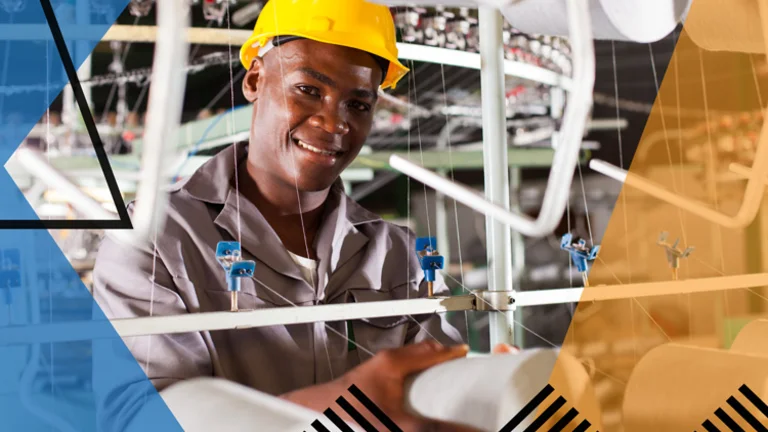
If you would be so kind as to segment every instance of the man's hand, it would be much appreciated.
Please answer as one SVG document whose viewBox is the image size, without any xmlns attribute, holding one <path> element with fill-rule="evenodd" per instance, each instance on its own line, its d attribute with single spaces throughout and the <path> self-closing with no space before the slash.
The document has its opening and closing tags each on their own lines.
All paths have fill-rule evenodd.
<svg viewBox="0 0 768 432">
<path fill-rule="evenodd" d="M 515 354 L 520 352 L 520 349 L 518 347 L 509 345 L 505 343 L 500 343 L 495 346 L 493 350 L 493 354 Z"/>
<path fill-rule="evenodd" d="M 282 397 L 320 412 L 332 406 L 336 398 L 344 393 L 353 383 L 392 419 L 403 431 L 412 432 L 428 431 L 433 432 L 468 432 L 476 430 L 467 427 L 447 424 L 415 416 L 405 411 L 404 396 L 404 388 L 406 377 L 441 363 L 466 356 L 469 347 L 465 345 L 446 347 L 434 341 L 426 341 L 395 349 L 382 351 L 338 379 L 329 383 L 295 391 Z M 360 412 L 367 412 L 352 397 L 345 398 Z M 344 411 L 334 409 L 339 415 Z"/>
</svg>

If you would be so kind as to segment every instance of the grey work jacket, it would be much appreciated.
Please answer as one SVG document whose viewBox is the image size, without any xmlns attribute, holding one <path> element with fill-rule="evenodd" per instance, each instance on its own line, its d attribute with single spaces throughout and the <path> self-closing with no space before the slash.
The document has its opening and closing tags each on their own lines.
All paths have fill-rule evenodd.
<svg viewBox="0 0 768 432">
<path fill-rule="evenodd" d="M 243 279 L 239 299 L 240 309 L 250 309 L 374 301 L 426 297 L 426 287 L 414 248 L 415 235 L 409 230 L 382 220 L 349 198 L 338 181 L 333 187 L 314 246 L 318 259 L 316 286 L 312 287 L 257 208 L 230 186 L 236 160 L 244 162 L 248 147 L 236 144 L 225 149 L 197 170 L 187 181 L 171 187 L 166 224 L 156 240 L 156 253 L 149 241 L 143 248 L 130 248 L 106 238 L 99 249 L 93 277 L 95 299 L 108 319 L 149 316 L 168 315 L 230 310 L 230 299 L 224 272 L 214 257 L 217 242 L 242 240 L 243 259 L 256 261 L 255 280 Z M 411 317 L 392 317 L 327 323 L 338 335 L 321 323 L 155 336 L 128 338 L 124 341 L 158 391 L 177 381 L 199 376 L 222 377 L 267 393 L 277 395 L 334 379 L 370 356 L 365 351 L 374 352 L 433 337 L 446 344 L 462 342 L 459 332 L 437 314 Z M 142 395 L 130 396 L 132 383 L 114 379 L 97 390 L 102 417 L 124 416 L 134 409 Z M 446 293 L 447 287 L 438 278 L 435 293 Z M 361 350 L 338 334 L 354 338 Z"/>
</svg>

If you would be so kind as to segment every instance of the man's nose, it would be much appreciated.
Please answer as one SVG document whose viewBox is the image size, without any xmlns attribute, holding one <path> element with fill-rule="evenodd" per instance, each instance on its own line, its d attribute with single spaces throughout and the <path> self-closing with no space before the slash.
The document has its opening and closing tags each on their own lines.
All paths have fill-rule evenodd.
<svg viewBox="0 0 768 432">
<path fill-rule="evenodd" d="M 349 131 L 349 126 L 346 120 L 338 110 L 331 109 L 327 109 L 312 116 L 309 121 L 311 126 L 322 129 L 326 132 L 335 135 L 346 135 Z"/>
</svg>

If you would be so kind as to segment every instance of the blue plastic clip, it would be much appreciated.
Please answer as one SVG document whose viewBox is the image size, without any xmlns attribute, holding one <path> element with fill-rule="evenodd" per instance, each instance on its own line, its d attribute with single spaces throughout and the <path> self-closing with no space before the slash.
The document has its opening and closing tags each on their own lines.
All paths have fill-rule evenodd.
<svg viewBox="0 0 768 432">
<path fill-rule="evenodd" d="M 256 263 L 253 261 L 237 261 L 232 263 L 231 267 L 227 272 L 227 284 L 231 297 L 231 311 L 235 312 L 239 310 L 238 301 L 238 293 L 241 288 L 241 280 L 244 278 L 250 278 L 254 276 Z"/>
<path fill-rule="evenodd" d="M 226 272 L 231 268 L 234 262 L 240 261 L 242 255 L 241 250 L 241 246 L 239 242 L 233 242 L 222 241 L 217 244 L 216 255 L 216 259 Z"/>
<path fill-rule="evenodd" d="M 425 278 L 427 282 L 434 282 L 436 277 L 436 270 L 440 270 L 444 268 L 444 257 L 437 255 L 435 256 L 424 256 L 421 260 L 421 267 L 425 274 Z"/>
<path fill-rule="evenodd" d="M 256 263 L 253 261 L 238 261 L 233 263 L 227 274 L 227 283 L 229 291 L 239 292 L 241 285 L 241 279 L 253 277 L 255 270 Z"/>
<path fill-rule="evenodd" d="M 443 256 L 439 255 L 436 246 L 436 237 L 422 237 L 416 239 L 415 247 L 421 268 L 424 272 L 426 282 L 427 280 L 428 294 L 429 298 L 433 296 L 433 283 L 436 279 L 436 271 L 444 268 L 445 261 Z"/>
<path fill-rule="evenodd" d="M 575 266 L 580 273 L 585 273 L 588 269 L 588 262 L 595 259 L 600 249 L 600 245 L 595 245 L 591 248 L 586 247 L 586 242 L 583 238 L 577 243 L 572 243 L 572 236 L 569 232 L 562 237 L 560 246 L 562 250 L 568 251 Z"/>
<path fill-rule="evenodd" d="M 415 248 L 417 253 L 430 254 L 437 251 L 436 242 L 436 237 L 421 237 L 416 239 L 415 244 Z"/>
</svg>

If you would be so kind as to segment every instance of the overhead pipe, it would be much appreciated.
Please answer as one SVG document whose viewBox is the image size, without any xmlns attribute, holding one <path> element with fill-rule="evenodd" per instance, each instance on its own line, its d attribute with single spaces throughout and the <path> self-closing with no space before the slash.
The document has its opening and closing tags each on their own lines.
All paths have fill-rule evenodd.
<svg viewBox="0 0 768 432">
<path fill-rule="evenodd" d="M 524 214 L 512 212 L 483 198 L 480 194 L 469 188 L 423 168 L 399 156 L 391 155 L 389 162 L 391 167 L 485 215 L 506 224 L 513 230 L 530 237 L 543 237 L 553 232 L 559 223 L 565 210 L 583 136 L 589 116 L 595 77 L 595 60 L 592 42 L 589 3 L 577 0 L 568 0 L 568 13 L 570 40 L 573 52 L 573 74 L 569 101 L 566 107 L 561 128 L 558 134 L 558 140 L 540 213 L 536 220 Z"/>
</svg>

